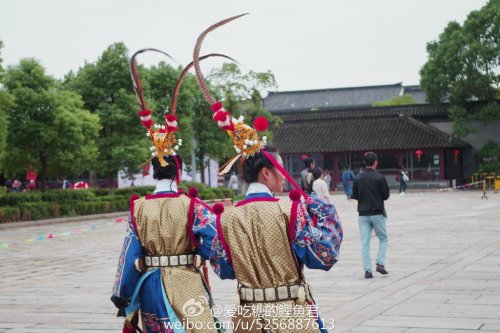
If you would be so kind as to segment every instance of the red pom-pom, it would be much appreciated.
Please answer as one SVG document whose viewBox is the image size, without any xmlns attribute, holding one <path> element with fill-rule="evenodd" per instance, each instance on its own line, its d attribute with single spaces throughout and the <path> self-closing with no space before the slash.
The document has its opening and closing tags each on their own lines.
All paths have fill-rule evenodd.
<svg viewBox="0 0 500 333">
<path fill-rule="evenodd" d="M 193 198 L 197 197 L 199 192 L 198 191 L 196 187 L 191 187 L 188 192 L 188 195 Z"/>
<path fill-rule="evenodd" d="M 224 206 L 222 204 L 218 203 L 213 206 L 213 212 L 218 215 L 222 214 L 224 211 Z"/>
<path fill-rule="evenodd" d="M 177 117 L 175 115 L 167 114 L 165 117 L 168 122 L 172 122 L 177 120 Z"/>
<path fill-rule="evenodd" d="M 140 198 L 139 195 L 135 194 L 132 194 L 130 198 L 130 202 L 132 202 Z"/>
<path fill-rule="evenodd" d="M 213 117 L 213 120 L 218 121 L 224 122 L 230 113 L 223 111 L 219 111 L 215 113 Z"/>
<path fill-rule="evenodd" d="M 268 120 L 263 116 L 258 116 L 254 121 L 254 126 L 257 131 L 264 131 L 268 129 Z"/>
<path fill-rule="evenodd" d="M 138 112 L 139 116 L 144 117 L 150 115 L 151 115 L 151 110 L 147 109 L 143 110 L 141 110 Z"/>
<path fill-rule="evenodd" d="M 222 109 L 222 104 L 221 102 L 217 102 L 212 105 L 211 106 L 211 110 L 214 112 L 218 111 L 218 110 Z"/>
<path fill-rule="evenodd" d="M 299 201 L 301 197 L 301 195 L 300 191 L 296 190 L 292 190 L 289 194 L 289 198 L 293 201 Z"/>
<path fill-rule="evenodd" d="M 153 122 L 150 118 L 150 120 L 144 121 L 142 121 L 142 124 L 148 129 L 150 129 L 153 124 Z"/>
</svg>

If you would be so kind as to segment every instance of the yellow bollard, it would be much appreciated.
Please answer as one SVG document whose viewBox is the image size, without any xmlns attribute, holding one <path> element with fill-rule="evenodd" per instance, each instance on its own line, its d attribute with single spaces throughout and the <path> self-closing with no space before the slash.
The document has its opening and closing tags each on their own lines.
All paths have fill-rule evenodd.
<svg viewBox="0 0 500 333">
<path fill-rule="evenodd" d="M 494 181 L 494 184 L 495 194 L 497 190 L 500 190 L 500 175 L 497 175 Z"/>
</svg>

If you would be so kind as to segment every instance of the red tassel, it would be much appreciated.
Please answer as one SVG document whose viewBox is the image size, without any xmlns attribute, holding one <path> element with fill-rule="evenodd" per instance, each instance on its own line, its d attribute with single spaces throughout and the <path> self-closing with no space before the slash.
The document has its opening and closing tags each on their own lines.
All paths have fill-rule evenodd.
<svg viewBox="0 0 500 333">
<path fill-rule="evenodd" d="M 289 198 L 293 201 L 299 201 L 301 196 L 301 193 L 297 190 L 292 190 L 289 194 Z"/>
<path fill-rule="evenodd" d="M 258 131 L 264 131 L 268 129 L 268 120 L 263 116 L 258 116 L 254 121 L 254 128 Z"/>
<path fill-rule="evenodd" d="M 178 131 L 178 127 L 167 126 L 167 130 L 170 132 L 174 132 Z"/>
<path fill-rule="evenodd" d="M 138 112 L 139 116 L 144 117 L 150 115 L 151 115 L 151 110 L 147 109 L 143 110 L 141 110 Z"/>
<path fill-rule="evenodd" d="M 167 114 L 165 117 L 167 121 L 172 122 L 177 120 L 177 117 L 175 115 Z"/>
<path fill-rule="evenodd" d="M 226 119 L 229 115 L 229 113 L 225 111 L 218 111 L 214 114 L 213 119 L 213 120 L 217 121 L 221 121 L 222 122 L 226 120 Z"/>
<path fill-rule="evenodd" d="M 217 102 L 212 105 L 211 106 L 211 110 L 214 112 L 218 111 L 218 110 L 222 109 L 222 104 L 221 102 Z"/>
<path fill-rule="evenodd" d="M 142 124 L 148 129 L 150 129 L 153 124 L 153 120 L 149 119 L 151 120 L 143 121 L 142 120 Z"/>
<path fill-rule="evenodd" d="M 198 193 L 199 193 L 196 187 L 191 187 L 188 192 L 189 196 L 193 198 L 198 197 Z"/>
<path fill-rule="evenodd" d="M 217 215 L 222 214 L 224 211 L 224 206 L 222 204 L 218 203 L 213 206 L 213 212 Z"/>
</svg>

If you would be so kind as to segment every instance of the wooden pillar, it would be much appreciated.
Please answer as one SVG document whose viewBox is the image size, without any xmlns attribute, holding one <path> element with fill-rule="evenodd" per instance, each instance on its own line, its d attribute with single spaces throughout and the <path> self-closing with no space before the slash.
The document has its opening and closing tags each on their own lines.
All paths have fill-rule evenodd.
<svg viewBox="0 0 500 333">
<path fill-rule="evenodd" d="M 340 175 L 340 171 L 339 167 L 341 155 L 340 153 L 333 153 L 332 156 L 333 163 L 332 178 L 334 184 L 338 184 L 341 180 Z"/>
<path fill-rule="evenodd" d="M 445 178 L 445 148 L 442 148 L 440 151 L 439 158 L 440 158 L 439 162 L 440 174 L 440 180 L 444 180 Z"/>
</svg>

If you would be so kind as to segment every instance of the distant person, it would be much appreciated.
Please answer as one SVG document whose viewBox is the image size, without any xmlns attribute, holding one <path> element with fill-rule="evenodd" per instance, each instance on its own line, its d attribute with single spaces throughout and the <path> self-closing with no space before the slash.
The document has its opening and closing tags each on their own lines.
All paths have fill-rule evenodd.
<svg viewBox="0 0 500 333">
<path fill-rule="evenodd" d="M 331 189 L 331 176 L 329 171 L 328 170 L 324 170 L 323 173 L 323 179 L 325 182 L 327 186 L 328 191 L 332 190 Z"/>
<path fill-rule="evenodd" d="M 66 178 L 64 178 L 62 182 L 62 189 L 65 189 L 72 188 L 72 183 Z"/>
<path fill-rule="evenodd" d="M 332 202 L 326 182 L 324 181 L 324 177 L 323 172 L 321 168 L 315 168 L 313 171 L 313 175 L 314 179 L 312 187 L 313 191 L 314 192 L 319 196 L 323 198 L 329 202 L 332 203 Z"/>
<path fill-rule="evenodd" d="M 238 191 L 239 187 L 239 180 L 237 175 L 235 174 L 237 173 L 233 173 L 230 177 L 228 183 L 228 188 L 232 189 L 236 191 Z"/>
<path fill-rule="evenodd" d="M 35 190 L 36 188 L 36 181 L 38 174 L 34 171 L 28 171 L 26 174 L 26 189 L 29 190 Z"/>
<path fill-rule="evenodd" d="M 355 176 L 354 172 L 352 171 L 348 165 L 346 165 L 341 175 L 341 180 L 343 185 L 344 191 L 346 195 L 348 200 L 350 200 L 352 196 L 352 189 L 353 183 Z"/>
<path fill-rule="evenodd" d="M 358 201 L 358 206 L 357 208 L 359 215 L 358 221 L 362 246 L 363 265 L 365 273 L 365 278 L 373 278 L 370 254 L 370 245 L 372 230 L 374 229 L 379 241 L 379 248 L 376 263 L 376 271 L 382 274 L 389 274 L 385 268 L 386 254 L 388 239 L 386 227 L 386 216 L 384 202 L 390 196 L 388 184 L 384 176 L 376 171 L 378 163 L 376 154 L 372 152 L 365 153 L 364 159 L 366 167 L 363 172 L 357 175 L 354 180 L 352 198 Z"/>
<path fill-rule="evenodd" d="M 399 190 L 400 195 L 406 195 L 407 182 L 409 181 L 409 178 L 405 171 L 404 167 L 402 165 L 399 169 L 399 181 L 400 185 Z"/>
<path fill-rule="evenodd" d="M 22 188 L 22 184 L 20 180 L 16 179 L 14 179 L 13 183 L 12 181 L 11 190 L 14 192 L 20 192 Z"/>
<path fill-rule="evenodd" d="M 312 186 L 313 178 L 312 173 L 315 167 L 315 161 L 312 157 L 308 157 L 304 159 L 305 168 L 301 172 L 301 186 L 302 190 L 308 194 L 312 193 Z"/>
</svg>

